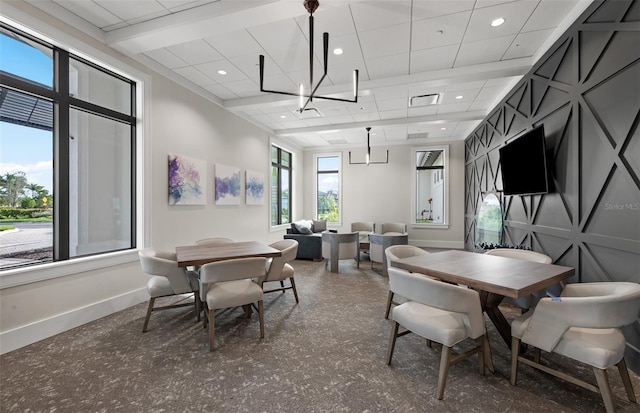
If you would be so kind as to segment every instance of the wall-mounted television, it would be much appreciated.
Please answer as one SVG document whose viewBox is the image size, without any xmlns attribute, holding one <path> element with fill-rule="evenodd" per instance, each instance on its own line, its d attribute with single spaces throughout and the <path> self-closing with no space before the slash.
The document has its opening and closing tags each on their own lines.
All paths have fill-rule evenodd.
<svg viewBox="0 0 640 413">
<path fill-rule="evenodd" d="M 502 181 L 504 195 L 526 195 L 545 194 L 549 192 L 549 179 L 546 155 L 545 135 L 543 125 L 540 125 L 509 142 L 499 149 Z"/>
</svg>

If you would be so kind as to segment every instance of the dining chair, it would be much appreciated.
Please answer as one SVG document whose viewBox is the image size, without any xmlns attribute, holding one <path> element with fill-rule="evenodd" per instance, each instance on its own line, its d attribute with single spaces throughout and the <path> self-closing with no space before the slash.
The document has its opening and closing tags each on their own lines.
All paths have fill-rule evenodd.
<svg viewBox="0 0 640 413">
<path fill-rule="evenodd" d="M 381 233 L 383 234 L 391 232 L 402 234 L 407 233 L 407 225 L 403 223 L 382 223 L 381 229 Z"/>
<path fill-rule="evenodd" d="M 263 289 L 263 294 L 281 291 L 283 294 L 288 290 L 292 290 L 295 298 L 296 303 L 299 303 L 298 295 L 294 278 L 294 269 L 290 262 L 296 259 L 298 247 L 298 241 L 291 239 L 286 239 L 270 244 L 271 247 L 280 250 L 282 254 L 281 256 L 268 259 L 266 263 L 266 273 L 264 277 L 254 279 Z M 279 282 L 281 287 L 268 290 L 264 290 L 264 284 L 270 282 Z M 290 285 L 286 288 L 284 281 L 288 279 Z"/>
<path fill-rule="evenodd" d="M 511 248 L 496 248 L 485 252 L 485 254 L 510 258 L 518 259 L 531 262 L 535 262 L 545 264 L 552 264 L 552 258 L 545 254 L 538 252 L 527 250 Z M 505 297 L 503 302 L 512 304 L 524 310 L 527 310 L 535 306 L 538 300 L 546 295 L 547 290 L 551 291 L 557 296 L 562 290 L 562 284 L 555 284 L 555 285 L 543 290 L 535 292 L 526 296 L 518 298 Z"/>
<path fill-rule="evenodd" d="M 383 264 L 383 275 L 387 277 L 387 264 L 388 262 L 386 258 L 385 252 L 387 248 L 393 245 L 408 245 L 408 234 L 393 234 L 372 234 L 369 236 L 370 248 L 370 265 L 372 270 L 374 262 Z"/>
<path fill-rule="evenodd" d="M 360 257 L 359 250 L 359 232 L 341 233 L 334 233 L 326 231 L 322 233 L 322 255 L 325 261 L 325 268 L 330 260 L 330 272 L 338 272 L 339 268 L 338 264 L 339 260 L 350 259 L 355 259 L 357 264 L 357 268 L 359 268 Z"/>
<path fill-rule="evenodd" d="M 624 358 L 626 340 L 619 328 L 637 322 L 640 306 L 640 284 L 629 282 L 595 282 L 571 284 L 566 285 L 560 297 L 550 298 L 542 298 L 534 309 L 515 319 L 511 324 L 512 342 L 512 360 L 510 381 L 512 385 L 516 385 L 518 363 L 520 362 L 572 383 L 601 394 L 607 413 L 615 413 L 615 406 L 606 369 L 615 365 L 620 373 L 628 398 L 633 403 L 637 402 Z M 540 364 L 540 350 L 556 353 L 592 367 L 596 380 L 597 386 L 551 368 L 548 364 Z M 525 343 L 536 348 L 534 359 L 530 359 L 520 354 L 520 343 Z"/>
<path fill-rule="evenodd" d="M 209 341 L 210 351 L 214 351 L 215 331 L 215 310 L 234 307 L 245 306 L 245 312 L 250 316 L 251 312 L 246 310 L 246 306 L 257 304 L 260 326 L 260 337 L 264 339 L 263 291 L 259 284 L 253 282 L 253 278 L 264 277 L 267 258 L 261 257 L 252 257 L 212 262 L 202 266 L 200 272 L 200 297 L 205 306 L 205 315 L 204 325 L 209 327 Z"/>
<path fill-rule="evenodd" d="M 391 266 L 391 261 L 394 260 L 416 256 L 429 254 L 430 253 L 418 247 L 410 245 L 393 245 L 388 247 L 384 250 L 386 258 L 387 267 Z M 390 311 L 392 305 L 397 305 L 397 303 L 393 301 L 395 293 L 389 288 L 389 290 L 385 313 L 385 319 L 388 319 Z M 426 275 L 422 275 L 425 277 L 432 278 Z"/>
<path fill-rule="evenodd" d="M 194 303 L 197 321 L 200 321 L 200 301 L 198 295 L 198 291 L 199 287 L 197 274 L 192 271 L 188 271 L 178 266 L 175 253 L 167 252 L 149 248 L 139 251 L 139 258 L 143 271 L 152 277 L 147 281 L 147 288 L 150 298 L 143 326 L 142 332 L 146 332 L 150 318 L 152 312 L 162 310 L 187 306 L 191 306 L 191 303 L 185 303 L 154 307 L 155 300 L 158 298 L 191 293 L 194 294 Z"/>
<path fill-rule="evenodd" d="M 405 297 L 410 300 L 393 308 L 392 315 L 393 321 L 386 363 L 390 365 L 394 350 L 396 339 L 411 332 L 429 340 L 442 344 L 442 349 L 437 388 L 437 399 L 442 400 L 450 366 L 477 353 L 479 360 L 479 372 L 483 376 L 487 367 L 492 373 L 494 369 L 478 292 L 474 290 L 442 282 L 397 268 L 391 267 L 389 271 L 390 287 L 392 291 Z M 468 338 L 476 340 L 477 345 L 463 353 L 453 354 L 452 347 Z M 407 330 L 398 332 L 401 325 Z"/>
</svg>

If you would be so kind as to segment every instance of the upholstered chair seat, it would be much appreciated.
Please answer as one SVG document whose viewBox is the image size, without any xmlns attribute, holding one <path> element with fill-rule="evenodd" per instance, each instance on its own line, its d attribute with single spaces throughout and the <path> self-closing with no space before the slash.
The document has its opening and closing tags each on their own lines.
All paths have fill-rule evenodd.
<svg viewBox="0 0 640 413">
<path fill-rule="evenodd" d="M 209 340 L 210 352 L 215 350 L 215 310 L 243 306 L 250 317 L 250 306 L 257 304 L 260 326 L 260 337 L 264 338 L 264 325 L 263 292 L 261 286 L 253 281 L 254 278 L 264 278 L 266 271 L 266 258 L 260 257 L 253 257 L 219 261 L 203 265 L 200 270 L 200 297 L 205 306 L 205 326 L 209 325 Z"/>
<path fill-rule="evenodd" d="M 477 353 L 479 372 L 484 376 L 485 368 L 494 371 L 478 292 L 429 278 L 391 266 L 389 270 L 390 289 L 410 300 L 393 308 L 392 315 L 393 323 L 387 357 L 387 365 L 391 362 L 397 338 L 411 332 L 429 340 L 443 344 L 438 378 L 437 399 L 443 399 L 449 367 L 458 361 Z M 452 357 L 453 352 L 452 347 L 468 338 L 478 341 L 476 346 Z M 401 325 L 406 331 L 398 332 Z"/>
<path fill-rule="evenodd" d="M 355 259 L 358 269 L 359 267 L 360 258 L 359 249 L 359 232 L 343 233 L 322 232 L 322 255 L 325 260 L 325 267 L 330 261 L 330 272 L 338 272 L 338 264 L 339 260 L 351 259 Z"/>
<path fill-rule="evenodd" d="M 407 233 L 407 225 L 403 223 L 384 223 L 381 225 L 381 229 L 380 233 L 383 234 L 391 233 L 402 234 Z"/>
<path fill-rule="evenodd" d="M 296 259 L 299 244 L 297 240 L 291 239 L 286 239 L 270 244 L 270 246 L 281 251 L 281 256 L 268 259 L 265 265 L 266 275 L 262 277 L 254 279 L 255 282 L 261 285 L 265 294 L 268 293 L 281 291 L 283 294 L 288 290 L 292 290 L 297 304 L 299 301 L 298 295 L 294 278 L 294 267 L 289 263 Z M 272 288 L 268 290 L 264 290 L 265 283 L 272 284 L 277 281 L 280 284 L 280 288 Z M 287 279 L 289 282 L 289 286 L 284 285 Z"/>
<path fill-rule="evenodd" d="M 395 245 L 408 245 L 408 234 L 402 234 L 390 232 L 385 234 L 373 234 L 369 236 L 370 246 L 370 262 L 372 270 L 374 262 L 383 264 L 383 275 L 387 277 L 387 270 L 388 264 L 385 252 L 388 247 Z"/>
<path fill-rule="evenodd" d="M 198 295 L 199 286 L 197 273 L 178 267 L 175 253 L 167 252 L 149 248 L 145 249 L 139 251 L 139 258 L 143 271 L 152 277 L 147 281 L 147 290 L 150 296 L 149 302 L 142 331 L 146 333 L 150 317 L 152 312 L 162 310 L 186 306 L 190 306 L 190 303 L 182 303 L 158 307 L 154 307 L 155 299 L 162 297 L 193 293 L 194 295 L 194 304 L 197 320 L 200 321 L 200 301 Z"/>
<path fill-rule="evenodd" d="M 615 405 L 607 374 L 607 368 L 617 366 L 630 401 L 636 404 L 636 398 L 633 390 L 624 358 L 626 340 L 619 328 L 636 322 L 640 308 L 640 284 L 628 282 L 598 282 L 588 283 L 568 284 L 558 298 L 542 298 L 534 309 L 514 320 L 511 326 L 512 340 L 512 357 L 511 384 L 515 385 L 517 381 L 518 363 L 523 363 L 585 388 L 601 393 L 606 410 L 610 413 L 615 412 Z M 596 378 L 597 386 L 553 369 L 547 364 L 540 364 L 540 350 L 556 353 L 582 363 L 592 366 Z M 525 343 L 535 348 L 535 359 L 530 359 L 520 354 L 520 343 Z"/>
</svg>

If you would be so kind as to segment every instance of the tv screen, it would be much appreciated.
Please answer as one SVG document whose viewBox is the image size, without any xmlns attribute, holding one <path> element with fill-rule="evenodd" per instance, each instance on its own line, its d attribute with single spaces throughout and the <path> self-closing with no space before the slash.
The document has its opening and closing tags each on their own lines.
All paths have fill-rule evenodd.
<svg viewBox="0 0 640 413">
<path fill-rule="evenodd" d="M 544 128 L 540 125 L 517 138 L 499 149 L 503 190 L 504 195 L 525 195 L 544 194 L 549 192 L 549 188 Z"/>
</svg>

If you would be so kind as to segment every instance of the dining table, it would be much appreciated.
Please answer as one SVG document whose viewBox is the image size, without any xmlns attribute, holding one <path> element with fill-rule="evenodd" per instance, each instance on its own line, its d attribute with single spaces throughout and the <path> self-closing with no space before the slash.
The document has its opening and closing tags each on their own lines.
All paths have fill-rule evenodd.
<svg viewBox="0 0 640 413">
<path fill-rule="evenodd" d="M 504 297 L 520 298 L 565 280 L 574 275 L 574 268 L 560 265 L 539 263 L 504 257 L 460 250 L 449 250 L 434 253 L 392 260 L 389 265 L 416 273 L 421 273 L 451 283 L 467 286 L 479 292 L 482 308 L 493 323 L 507 345 L 511 347 L 511 332 L 510 325 L 499 307 Z"/>
<path fill-rule="evenodd" d="M 234 242 L 204 245 L 189 245 L 176 247 L 176 256 L 179 267 L 196 266 L 201 266 L 208 263 L 225 260 L 242 258 L 257 257 L 262 257 L 269 258 L 281 256 L 281 251 L 268 245 L 255 241 L 247 241 L 245 242 Z"/>
</svg>

